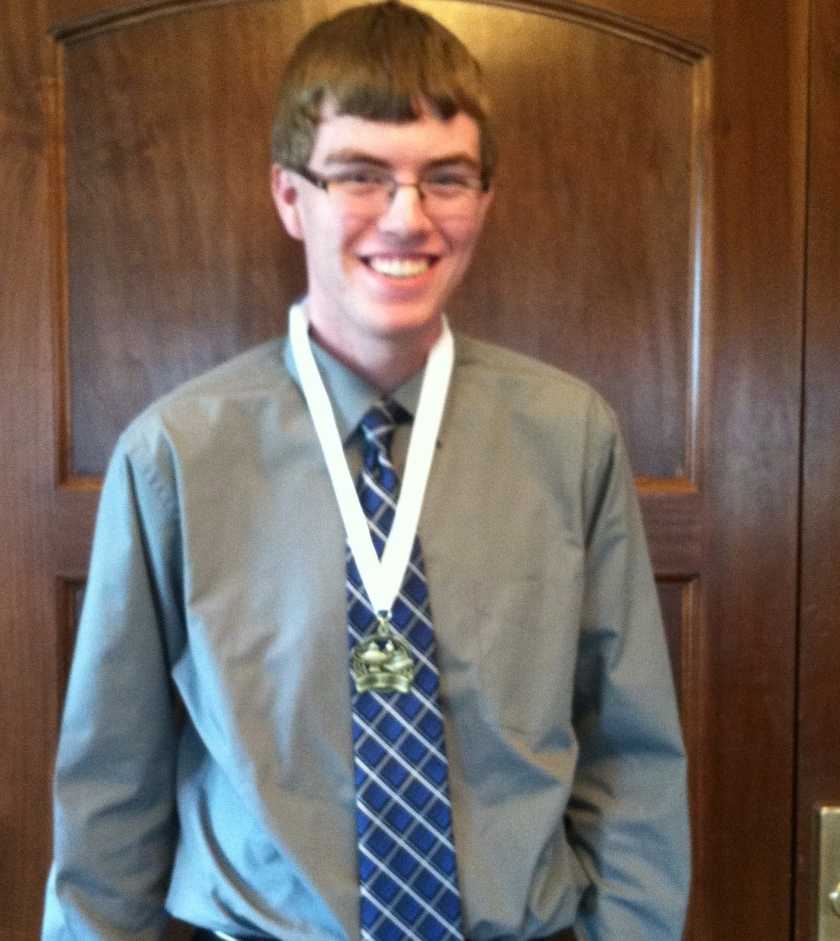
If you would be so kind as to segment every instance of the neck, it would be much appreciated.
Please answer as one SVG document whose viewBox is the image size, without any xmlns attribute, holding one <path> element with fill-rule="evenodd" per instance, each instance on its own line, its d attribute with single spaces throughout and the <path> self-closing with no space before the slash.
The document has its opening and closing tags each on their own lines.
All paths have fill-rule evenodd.
<svg viewBox="0 0 840 941">
<path fill-rule="evenodd" d="M 441 334 L 442 322 L 436 323 L 421 333 L 402 336 L 371 336 L 352 342 L 350 338 L 336 335 L 331 331 L 321 329 L 315 319 L 311 318 L 310 322 L 312 337 L 334 357 L 382 393 L 390 394 L 424 367 L 430 351 Z"/>
</svg>

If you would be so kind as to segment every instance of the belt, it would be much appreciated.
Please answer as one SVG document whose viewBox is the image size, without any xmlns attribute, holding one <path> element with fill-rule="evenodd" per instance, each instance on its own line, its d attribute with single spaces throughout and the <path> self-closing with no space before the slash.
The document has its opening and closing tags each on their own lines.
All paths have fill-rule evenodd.
<svg viewBox="0 0 840 941">
<path fill-rule="evenodd" d="M 218 933 L 204 928 L 194 928 L 194 932 L 190 941 L 275 941 L 267 936 L 241 935 L 233 935 L 223 932 Z"/>
<path fill-rule="evenodd" d="M 219 932 L 219 933 L 202 928 L 195 928 L 191 941 L 273 941 L 265 936 L 243 935 L 231 935 L 225 932 Z"/>
</svg>

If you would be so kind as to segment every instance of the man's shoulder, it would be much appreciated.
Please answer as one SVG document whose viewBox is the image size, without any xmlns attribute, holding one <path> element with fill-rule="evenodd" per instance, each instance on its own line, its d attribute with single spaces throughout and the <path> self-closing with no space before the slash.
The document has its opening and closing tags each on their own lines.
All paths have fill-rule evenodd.
<svg viewBox="0 0 840 941">
<path fill-rule="evenodd" d="M 553 406 L 566 413 L 587 414 L 593 417 L 599 417 L 607 424 L 612 424 L 614 417 L 611 408 L 594 388 L 585 381 L 555 366 L 530 356 L 496 344 L 458 333 L 456 337 L 456 361 L 462 377 L 471 383 L 478 385 L 485 394 L 495 394 L 508 403 L 533 403 L 542 409 Z"/>
<path fill-rule="evenodd" d="M 127 427 L 121 436 L 121 441 L 126 444 L 135 443 L 157 436 L 163 431 L 196 426 L 217 420 L 233 410 L 239 410 L 251 403 L 272 400 L 279 402 L 292 386 L 284 361 L 282 338 L 275 338 L 245 351 L 222 363 L 182 383 L 147 406 Z"/>
<path fill-rule="evenodd" d="M 275 338 L 247 350 L 184 382 L 152 404 L 147 411 L 151 412 L 165 410 L 209 397 L 230 398 L 274 393 L 288 378 L 283 359 L 283 338 Z"/>
</svg>

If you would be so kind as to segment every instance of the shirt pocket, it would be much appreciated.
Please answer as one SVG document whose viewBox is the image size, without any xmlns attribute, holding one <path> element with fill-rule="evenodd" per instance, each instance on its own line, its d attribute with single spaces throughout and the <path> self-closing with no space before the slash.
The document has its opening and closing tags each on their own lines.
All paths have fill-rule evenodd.
<svg viewBox="0 0 840 941">
<path fill-rule="evenodd" d="M 568 738 L 577 639 L 576 616 L 570 619 L 568 610 L 562 608 L 556 585 L 549 585 L 541 576 L 528 575 L 479 580 L 475 587 L 479 650 L 479 675 L 484 708 L 489 721 L 505 731 L 523 735 L 534 743 Z"/>
</svg>

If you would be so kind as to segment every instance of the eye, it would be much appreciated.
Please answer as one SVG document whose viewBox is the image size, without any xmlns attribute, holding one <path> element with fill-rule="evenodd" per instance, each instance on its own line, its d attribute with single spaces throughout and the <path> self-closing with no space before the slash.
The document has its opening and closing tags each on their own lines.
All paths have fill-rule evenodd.
<svg viewBox="0 0 840 941">
<path fill-rule="evenodd" d="M 449 171 L 442 171 L 428 176 L 425 181 L 429 185 L 434 187 L 449 188 L 470 188 L 470 178 L 465 174 Z"/>
<path fill-rule="evenodd" d="M 360 168 L 350 168 L 339 173 L 332 177 L 332 181 L 341 187 L 367 187 L 376 188 L 388 185 L 389 176 L 374 168 L 358 167 Z"/>
<path fill-rule="evenodd" d="M 480 180 L 472 174 L 464 171 L 442 169 L 432 173 L 425 177 L 422 184 L 426 192 L 433 197 L 444 199 L 455 199 L 470 195 L 480 189 Z"/>
</svg>

